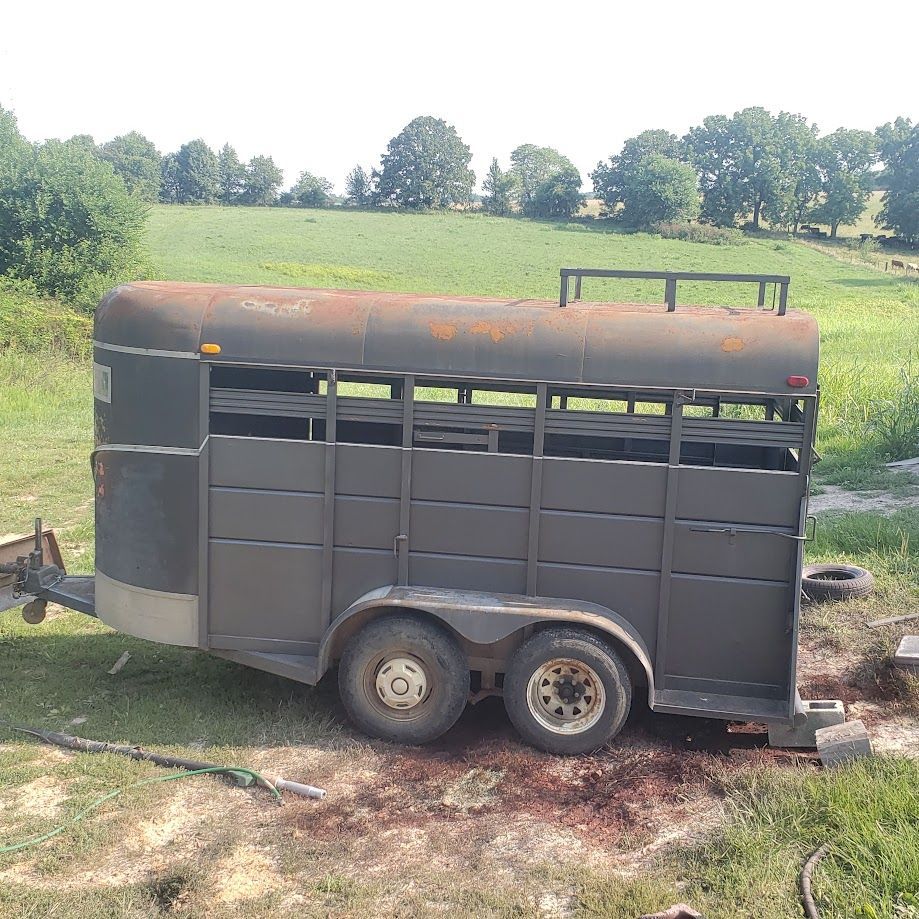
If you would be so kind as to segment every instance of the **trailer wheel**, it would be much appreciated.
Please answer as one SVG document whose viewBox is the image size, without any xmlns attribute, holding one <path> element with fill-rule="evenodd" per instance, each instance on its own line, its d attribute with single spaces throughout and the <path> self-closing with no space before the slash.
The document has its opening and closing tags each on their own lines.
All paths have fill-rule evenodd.
<svg viewBox="0 0 919 919">
<path fill-rule="evenodd" d="M 549 753 L 570 755 L 588 753 L 600 747 L 617 734 L 627 718 L 631 704 L 632 686 L 627 670 L 618 654 L 604 642 L 589 632 L 567 629 L 552 629 L 535 634 L 522 645 L 513 656 L 504 683 L 504 701 L 510 719 L 525 741 Z"/>
<path fill-rule="evenodd" d="M 469 673 L 467 661 L 459 645 L 444 629 L 429 621 L 408 616 L 392 616 L 372 621 L 353 636 L 347 644 L 339 666 L 339 688 L 342 701 L 350 719 L 361 731 L 381 739 L 412 745 L 422 744 L 434 740 L 452 727 L 464 708 L 469 693 Z"/>
<path fill-rule="evenodd" d="M 802 570 L 802 591 L 807 599 L 815 603 L 831 600 L 845 600 L 868 596 L 874 591 L 874 576 L 867 570 L 858 566 L 845 564 L 813 564 L 805 566 Z"/>
</svg>

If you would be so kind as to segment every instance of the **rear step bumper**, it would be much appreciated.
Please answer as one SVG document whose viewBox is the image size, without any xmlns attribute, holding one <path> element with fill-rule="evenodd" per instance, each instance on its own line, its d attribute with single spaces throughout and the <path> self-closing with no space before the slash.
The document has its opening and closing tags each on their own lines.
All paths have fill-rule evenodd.
<svg viewBox="0 0 919 919">
<path fill-rule="evenodd" d="M 787 700 L 764 699 L 751 697 L 703 693 L 673 690 L 659 690 L 654 693 L 654 710 L 665 713 L 695 715 L 730 720 L 762 722 L 790 722 L 794 719 L 789 712 L 789 704 Z"/>
</svg>

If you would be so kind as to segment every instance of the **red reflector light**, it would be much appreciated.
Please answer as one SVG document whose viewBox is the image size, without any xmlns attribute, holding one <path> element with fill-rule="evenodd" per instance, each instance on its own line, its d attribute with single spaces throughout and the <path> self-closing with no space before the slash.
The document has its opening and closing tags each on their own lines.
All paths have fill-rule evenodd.
<svg viewBox="0 0 919 919">
<path fill-rule="evenodd" d="M 806 387 L 809 383 L 809 379 L 807 376 L 799 375 L 789 375 L 786 381 L 789 386 L 793 388 L 801 388 Z"/>
</svg>

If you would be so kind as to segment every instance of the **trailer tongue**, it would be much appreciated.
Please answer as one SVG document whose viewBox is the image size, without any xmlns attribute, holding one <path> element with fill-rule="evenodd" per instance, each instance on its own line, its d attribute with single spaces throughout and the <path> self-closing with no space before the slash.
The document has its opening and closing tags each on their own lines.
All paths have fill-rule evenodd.
<svg viewBox="0 0 919 919">
<path fill-rule="evenodd" d="M 23 604 L 23 618 L 30 624 L 38 624 L 44 619 L 47 602 L 54 602 L 88 615 L 95 616 L 95 580 L 93 575 L 79 576 L 67 575 L 53 529 L 43 529 L 41 518 L 36 518 L 34 535 L 9 538 L 0 543 L 0 612 Z"/>
</svg>

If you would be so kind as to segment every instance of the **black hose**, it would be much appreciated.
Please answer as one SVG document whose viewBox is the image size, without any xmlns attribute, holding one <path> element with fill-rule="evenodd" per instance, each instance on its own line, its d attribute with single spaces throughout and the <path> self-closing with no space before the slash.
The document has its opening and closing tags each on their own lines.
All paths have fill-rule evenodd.
<svg viewBox="0 0 919 919">
<path fill-rule="evenodd" d="M 111 744 L 106 742 L 94 741 L 48 730 L 21 725 L 9 725 L 14 730 L 36 736 L 46 742 L 81 752 L 94 753 L 116 753 L 137 760 L 149 761 L 161 766 L 189 770 L 211 769 L 216 764 L 155 753 L 131 746 Z"/>
<path fill-rule="evenodd" d="M 813 872 L 818 864 L 829 851 L 829 844 L 824 844 L 809 857 L 803 866 L 800 877 L 801 898 L 805 913 L 808 919 L 821 919 L 812 894 L 811 885 Z"/>
<path fill-rule="evenodd" d="M 0 720 L 0 722 L 13 730 L 30 734 L 46 742 L 77 751 L 89 753 L 113 753 L 126 756 L 136 760 L 147 761 L 169 768 L 178 768 L 188 771 L 217 771 L 244 787 L 252 784 L 252 770 L 244 769 L 235 770 L 231 767 L 219 767 L 212 763 L 146 751 L 136 746 L 120 745 L 86 739 L 39 728 L 16 724 Z M 258 782 L 273 791 L 282 789 L 303 797 L 322 800 L 326 793 L 323 789 L 285 779 L 279 776 L 266 777 L 259 776 Z"/>
</svg>

